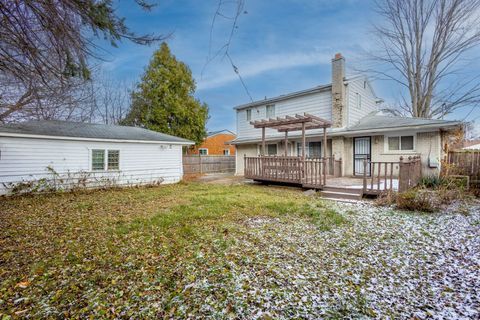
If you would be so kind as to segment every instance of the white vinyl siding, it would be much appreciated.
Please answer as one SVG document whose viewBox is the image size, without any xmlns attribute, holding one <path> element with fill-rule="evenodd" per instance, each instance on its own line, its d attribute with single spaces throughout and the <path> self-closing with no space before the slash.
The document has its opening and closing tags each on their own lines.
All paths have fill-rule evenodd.
<svg viewBox="0 0 480 320">
<path fill-rule="evenodd" d="M 360 119 L 377 110 L 376 98 L 370 87 L 363 77 L 359 77 L 358 79 L 352 80 L 348 82 L 347 89 L 347 93 L 346 97 L 348 124 L 349 126 L 353 125 L 359 121 Z"/>
<path fill-rule="evenodd" d="M 62 177 L 69 175 L 73 178 L 79 175 L 87 176 L 92 186 L 100 186 L 108 181 L 117 185 L 131 185 L 157 183 L 174 183 L 180 181 L 183 175 L 182 162 L 182 149 L 181 145 L 103 142 L 58 140 L 8 137 L 0 137 L 0 150 L 2 154 L 0 161 L 0 194 L 6 193 L 5 184 L 36 180 L 43 178 L 51 178 L 50 167 Z M 96 171 L 92 169 L 92 150 L 106 150 L 104 155 L 105 169 L 108 164 L 108 155 L 107 150 L 119 150 L 119 170 L 112 169 L 115 165 L 114 155 L 110 157 L 111 170 Z"/>
<path fill-rule="evenodd" d="M 332 116 L 332 105 L 331 90 L 323 90 L 325 91 L 311 93 L 303 96 L 291 98 L 283 101 L 279 101 L 275 102 L 274 109 L 275 117 L 283 117 L 298 114 L 308 113 L 331 121 Z M 259 120 L 267 118 L 267 105 L 262 105 L 246 109 L 237 110 L 237 139 L 247 138 L 261 138 L 261 129 L 256 129 L 250 124 L 250 120 L 247 120 L 247 112 L 251 112 L 251 121 Z M 266 129 L 266 136 L 283 136 L 283 133 L 278 133 L 276 130 Z M 308 134 L 312 134 L 316 132 L 321 133 L 321 130 L 310 130 Z"/>
</svg>

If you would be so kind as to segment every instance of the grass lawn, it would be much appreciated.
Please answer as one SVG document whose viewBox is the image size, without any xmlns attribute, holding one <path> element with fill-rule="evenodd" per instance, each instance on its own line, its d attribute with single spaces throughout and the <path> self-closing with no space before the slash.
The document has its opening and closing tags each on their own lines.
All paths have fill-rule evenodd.
<svg viewBox="0 0 480 320">
<path fill-rule="evenodd" d="M 167 186 L 0 199 L 0 319 L 19 318 L 201 318 L 224 319 L 320 318 L 461 319 L 480 319 L 480 205 L 473 205 L 467 213 L 420 214 L 395 211 L 387 207 L 375 207 L 368 203 L 346 204 L 324 202 L 316 197 L 308 197 L 294 189 L 249 185 L 223 185 L 191 182 Z"/>
<path fill-rule="evenodd" d="M 187 183 L 151 188 L 129 189 L 2 199 L 0 203 L 0 280 L 0 314 L 13 316 L 52 317 L 148 317 L 181 316 L 189 314 L 216 314 L 229 306 L 228 296 L 221 291 L 205 293 L 204 299 L 211 296 L 218 300 L 218 310 L 202 310 L 203 301 L 197 297 L 189 302 L 185 287 L 199 279 L 229 284 L 231 263 L 238 263 L 237 257 L 229 256 L 227 251 L 248 227 L 244 222 L 253 217 L 276 218 L 284 220 L 303 220 L 322 231 L 346 222 L 343 216 L 324 206 L 321 201 L 303 196 L 300 192 L 283 189 L 257 186 L 230 186 Z"/>
</svg>

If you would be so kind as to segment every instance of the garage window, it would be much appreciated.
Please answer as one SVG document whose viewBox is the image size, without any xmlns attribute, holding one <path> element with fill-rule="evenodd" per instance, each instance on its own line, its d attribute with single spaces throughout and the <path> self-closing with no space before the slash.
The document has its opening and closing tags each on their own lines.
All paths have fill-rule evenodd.
<svg viewBox="0 0 480 320">
<path fill-rule="evenodd" d="M 108 170 L 119 170 L 119 163 L 120 151 L 118 150 L 108 150 L 108 161 L 107 165 Z"/>
<path fill-rule="evenodd" d="M 120 158 L 120 152 L 121 151 L 117 150 L 91 149 L 91 165 L 92 171 L 116 170 L 119 170 Z"/>
<path fill-rule="evenodd" d="M 92 157 L 91 156 L 92 164 L 92 170 L 97 171 L 105 170 L 105 150 L 97 149 L 93 149 L 91 153 Z"/>
</svg>

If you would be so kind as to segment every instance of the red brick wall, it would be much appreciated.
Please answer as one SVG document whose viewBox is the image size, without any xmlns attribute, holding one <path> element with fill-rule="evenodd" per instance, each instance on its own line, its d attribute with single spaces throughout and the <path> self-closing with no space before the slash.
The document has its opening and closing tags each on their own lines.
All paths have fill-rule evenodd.
<svg viewBox="0 0 480 320">
<path fill-rule="evenodd" d="M 232 141 L 237 136 L 230 134 L 217 134 L 210 137 L 207 137 L 203 143 L 200 146 L 196 146 L 188 150 L 187 154 L 197 154 L 199 153 L 198 149 L 203 148 L 208 148 L 208 155 L 224 155 L 224 149 L 230 149 L 230 155 L 235 155 L 235 145 L 228 145 L 224 142 Z"/>
</svg>

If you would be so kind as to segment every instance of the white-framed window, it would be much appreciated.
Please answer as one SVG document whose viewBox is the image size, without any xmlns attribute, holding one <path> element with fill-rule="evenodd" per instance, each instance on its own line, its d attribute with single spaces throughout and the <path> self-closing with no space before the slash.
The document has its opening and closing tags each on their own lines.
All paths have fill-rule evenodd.
<svg viewBox="0 0 480 320">
<path fill-rule="evenodd" d="M 252 109 L 246 109 L 246 120 L 249 121 L 251 120 L 252 116 Z"/>
<path fill-rule="evenodd" d="M 266 108 L 266 116 L 267 120 L 269 118 L 274 118 L 275 116 L 275 105 L 267 105 Z"/>
<path fill-rule="evenodd" d="M 321 144 L 321 142 L 317 141 L 313 141 L 315 142 L 306 142 L 305 149 L 305 154 L 307 157 L 318 158 L 322 157 Z M 297 154 L 298 156 L 302 156 L 302 143 L 298 141 L 297 146 Z"/>
<path fill-rule="evenodd" d="M 118 150 L 108 150 L 107 165 L 107 170 L 119 170 L 120 160 L 120 151 Z"/>
<path fill-rule="evenodd" d="M 267 146 L 267 150 L 266 154 L 269 155 L 277 155 L 277 144 L 268 144 Z"/>
<path fill-rule="evenodd" d="M 223 154 L 226 155 L 230 155 L 230 149 L 224 149 Z"/>
<path fill-rule="evenodd" d="M 199 154 L 202 155 L 208 155 L 208 148 L 200 148 L 199 150 Z"/>
<path fill-rule="evenodd" d="M 91 167 L 92 171 L 118 170 L 120 169 L 120 150 L 92 149 L 91 152 Z"/>
<path fill-rule="evenodd" d="M 101 149 L 92 149 L 91 154 L 91 166 L 93 171 L 101 171 L 105 170 L 105 150 Z"/>
<path fill-rule="evenodd" d="M 361 109 L 362 105 L 362 96 L 358 93 L 356 93 L 356 107 L 359 109 Z"/>
<path fill-rule="evenodd" d="M 277 145 L 276 143 L 274 144 L 266 144 L 266 149 L 264 154 L 267 155 L 277 155 Z M 262 144 L 259 144 L 258 147 L 257 152 L 258 150 L 258 154 L 262 154 Z"/>
<path fill-rule="evenodd" d="M 415 149 L 415 137 L 412 135 L 406 135 L 402 136 L 387 136 L 386 146 L 388 151 L 414 151 Z"/>
</svg>

